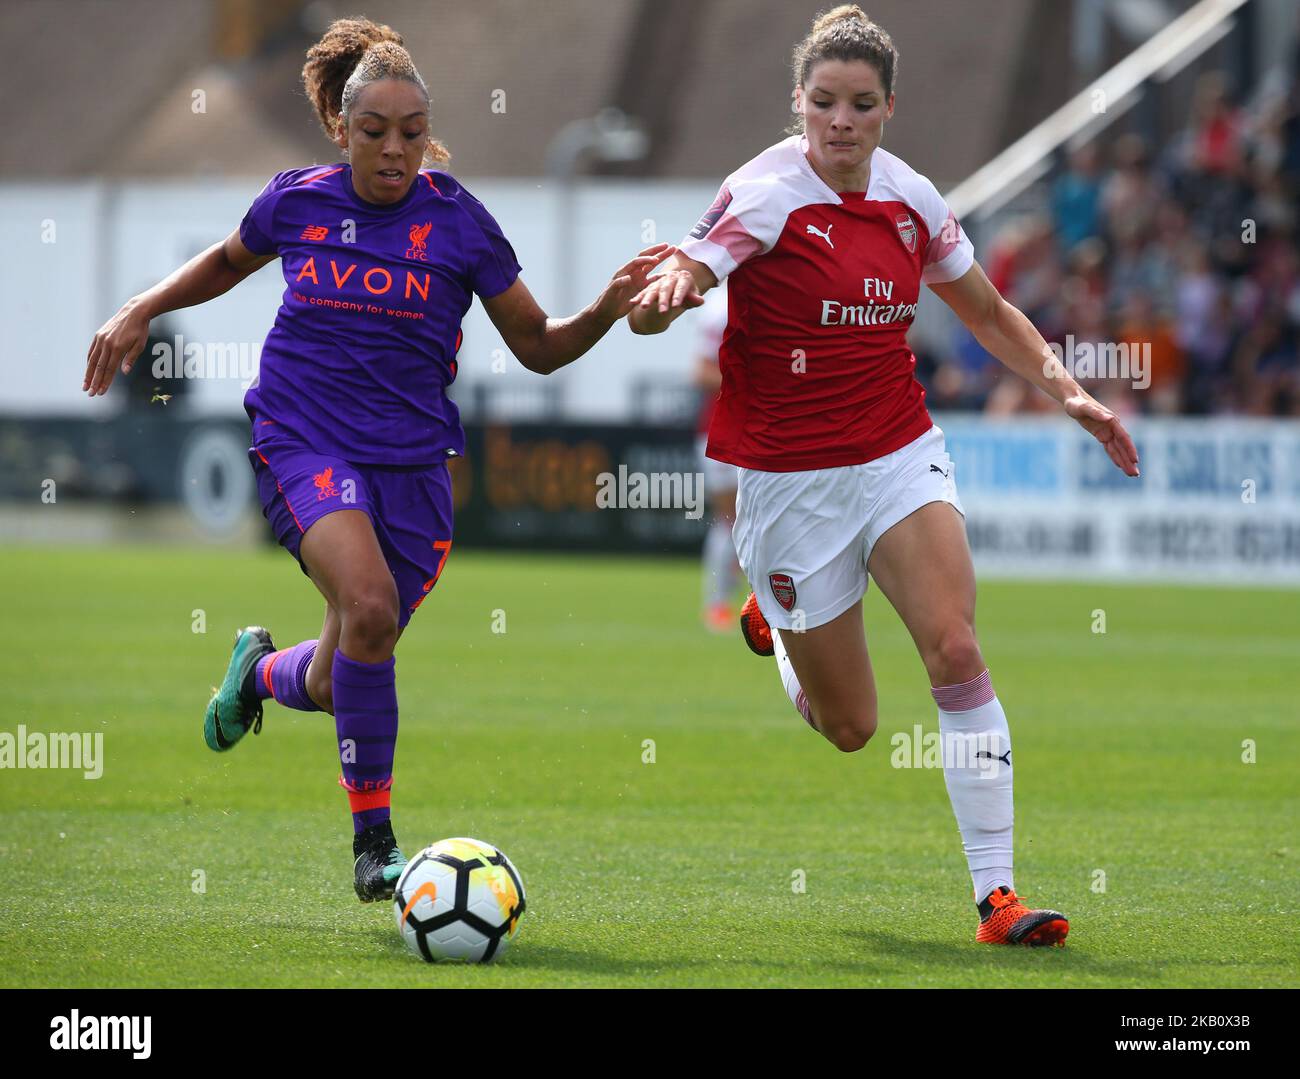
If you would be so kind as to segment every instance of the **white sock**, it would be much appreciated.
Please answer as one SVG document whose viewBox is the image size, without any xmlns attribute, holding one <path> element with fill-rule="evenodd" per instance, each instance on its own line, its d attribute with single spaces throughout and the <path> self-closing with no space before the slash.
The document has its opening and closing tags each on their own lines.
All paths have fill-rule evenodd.
<svg viewBox="0 0 1300 1079">
<path fill-rule="evenodd" d="M 820 729 L 813 719 L 806 695 L 802 689 L 786 650 L 779 630 L 772 629 L 772 637 L 778 670 L 785 691 L 793 704 L 809 725 L 820 733 Z"/>
<path fill-rule="evenodd" d="M 729 602 L 735 584 L 736 558 L 732 537 L 732 524 L 724 519 L 718 518 L 712 522 L 707 532 L 703 550 L 704 592 L 706 605 L 712 606 Z"/>
<path fill-rule="evenodd" d="M 998 886 L 1013 888 L 1013 775 L 1009 729 L 1004 711 L 992 688 L 988 671 L 965 683 L 931 689 L 938 707 L 945 781 L 962 838 L 977 903 Z"/>
</svg>

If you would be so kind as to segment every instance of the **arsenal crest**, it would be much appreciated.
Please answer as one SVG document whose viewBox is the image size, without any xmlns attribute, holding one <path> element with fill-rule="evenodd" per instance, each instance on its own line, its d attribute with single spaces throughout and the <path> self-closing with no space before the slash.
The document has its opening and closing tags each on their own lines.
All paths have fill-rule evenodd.
<svg viewBox="0 0 1300 1079">
<path fill-rule="evenodd" d="M 903 213 L 896 216 L 896 224 L 900 237 L 908 252 L 914 254 L 916 250 L 916 242 L 917 232 L 915 223 L 909 214 Z"/>
<path fill-rule="evenodd" d="M 770 573 L 769 578 L 769 584 L 774 597 L 781 607 L 788 612 L 793 610 L 796 600 L 796 590 L 791 576 L 786 573 Z"/>
</svg>

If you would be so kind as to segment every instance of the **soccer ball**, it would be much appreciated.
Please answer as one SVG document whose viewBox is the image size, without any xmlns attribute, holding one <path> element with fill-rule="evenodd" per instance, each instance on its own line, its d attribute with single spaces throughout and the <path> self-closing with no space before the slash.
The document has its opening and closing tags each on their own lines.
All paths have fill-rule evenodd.
<svg viewBox="0 0 1300 1079">
<path fill-rule="evenodd" d="M 502 954 L 517 932 L 525 906 L 525 890 L 520 875 L 506 855 L 492 845 L 470 838 L 449 838 L 425 848 L 410 861 L 401 874 L 394 892 L 394 912 L 398 931 L 409 948 L 428 962 L 449 959 L 487 963 Z"/>
</svg>

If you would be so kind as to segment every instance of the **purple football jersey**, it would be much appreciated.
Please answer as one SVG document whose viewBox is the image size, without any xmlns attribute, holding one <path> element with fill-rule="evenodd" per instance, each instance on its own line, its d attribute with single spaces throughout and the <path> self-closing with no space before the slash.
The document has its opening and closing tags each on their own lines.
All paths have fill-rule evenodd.
<svg viewBox="0 0 1300 1079">
<path fill-rule="evenodd" d="M 449 175 L 423 169 L 401 201 L 385 206 L 369 203 L 354 192 L 350 165 L 336 164 L 285 171 L 274 177 L 253 203 L 240 225 L 240 240 L 255 254 L 279 254 L 287 290 L 262 350 L 259 375 L 244 397 L 248 414 L 287 428 L 315 450 L 359 463 L 405 466 L 428 465 L 465 451 L 458 410 L 444 392 L 455 377 L 462 322 L 475 294 L 489 299 L 511 286 L 521 271 L 513 250 L 487 209 Z"/>
</svg>

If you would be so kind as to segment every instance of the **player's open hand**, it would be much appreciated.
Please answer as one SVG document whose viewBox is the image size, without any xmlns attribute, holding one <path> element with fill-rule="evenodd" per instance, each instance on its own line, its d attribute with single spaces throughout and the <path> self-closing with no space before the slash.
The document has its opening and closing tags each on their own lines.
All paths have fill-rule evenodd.
<svg viewBox="0 0 1300 1079">
<path fill-rule="evenodd" d="M 150 317 L 142 305 L 133 300 L 122 307 L 94 336 L 89 352 L 82 388 L 92 397 L 106 393 L 118 369 L 124 374 L 130 371 L 147 342 Z"/>
<path fill-rule="evenodd" d="M 705 301 L 696 284 L 693 274 L 687 269 L 673 269 L 652 278 L 640 292 L 632 298 L 630 306 L 664 314 L 679 308 L 688 309 L 700 306 Z"/>
<path fill-rule="evenodd" d="M 1128 476 L 1139 476 L 1137 449 L 1131 437 L 1117 416 L 1088 395 L 1080 394 L 1069 398 L 1064 402 L 1065 411 L 1101 443 L 1114 463 Z"/>
<path fill-rule="evenodd" d="M 659 243 L 643 250 L 633 259 L 618 269 L 596 303 L 597 309 L 611 324 L 627 314 L 632 298 L 637 295 L 646 287 L 650 272 L 678 250 L 675 246 L 665 243 Z"/>
</svg>

